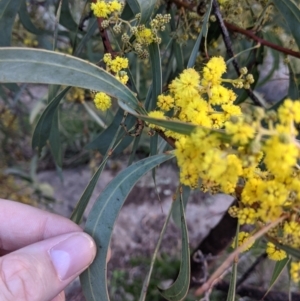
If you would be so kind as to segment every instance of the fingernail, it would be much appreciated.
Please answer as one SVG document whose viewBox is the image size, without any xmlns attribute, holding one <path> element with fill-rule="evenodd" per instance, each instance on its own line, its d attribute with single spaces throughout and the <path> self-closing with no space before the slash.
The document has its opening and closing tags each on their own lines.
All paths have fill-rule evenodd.
<svg viewBox="0 0 300 301">
<path fill-rule="evenodd" d="M 53 247 L 49 251 L 50 257 L 53 264 L 60 280 L 65 280 L 72 276 L 76 275 L 85 269 L 90 265 L 93 260 L 95 256 L 95 244 L 93 240 L 88 236 L 83 233 L 74 235 L 59 243 Z"/>
</svg>

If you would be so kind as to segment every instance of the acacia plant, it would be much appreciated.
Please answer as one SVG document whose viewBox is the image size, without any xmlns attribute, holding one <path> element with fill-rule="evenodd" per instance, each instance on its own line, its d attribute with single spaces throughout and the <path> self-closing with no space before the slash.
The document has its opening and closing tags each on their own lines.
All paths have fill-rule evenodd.
<svg viewBox="0 0 300 301">
<path fill-rule="evenodd" d="M 249 250 L 256 240 L 261 239 L 269 259 L 277 261 L 270 286 L 274 284 L 283 269 L 288 268 L 292 283 L 297 284 L 300 280 L 300 143 L 298 139 L 300 120 L 299 76 L 300 72 L 300 3 L 295 0 L 165 0 L 127 0 L 100 0 L 86 1 L 80 14 L 73 7 L 82 3 L 65 0 L 57 1 L 54 23 L 41 17 L 49 5 L 48 1 L 2 0 L 0 4 L 0 91 L 8 109 L 11 104 L 7 96 L 10 93 L 20 93 L 20 83 L 48 84 L 48 102 L 35 127 L 31 147 L 39 153 L 49 145 L 58 170 L 62 165 L 59 113 L 66 98 L 76 99 L 97 121 L 102 132 L 88 145 L 103 154 L 102 161 L 80 198 L 71 218 L 75 223 L 80 223 L 94 188 L 109 157 L 132 144 L 127 168 L 115 177 L 98 197 L 84 228 L 95 240 L 100 250 L 94 262 L 80 277 L 87 301 L 109 300 L 107 289 L 106 258 L 115 221 L 128 194 L 140 177 L 152 170 L 155 182 L 155 167 L 173 158 L 178 163 L 180 183 L 166 225 L 171 214 L 178 214 L 182 235 L 182 249 L 180 270 L 174 283 L 167 290 L 159 290 L 166 300 L 184 300 L 190 288 L 191 263 L 184 209 L 188 199 L 188 191 L 198 189 L 211 193 L 225 193 L 234 196 L 235 201 L 228 211 L 229 217 L 237 226 L 233 250 L 224 263 L 195 289 L 196 297 L 204 294 L 207 301 L 212 288 L 221 286 L 222 273 L 232 265 L 232 278 L 226 289 L 228 294 L 227 300 L 233 300 L 240 291 L 236 289 L 237 267 L 240 253 Z M 285 63 L 289 72 L 287 89 L 280 101 L 274 101 L 277 91 L 272 91 L 267 100 L 258 91 L 260 83 L 267 85 L 281 62 Z M 150 134 L 149 157 L 136 161 L 135 156 L 143 132 Z M 139 299 L 144 301 L 160 239 Z M 262 76 L 262 64 L 270 55 L 273 59 L 272 68 Z M 106 126 L 101 112 L 109 112 L 113 117 L 110 125 Z M 92 95 L 94 106 L 87 104 L 86 95 L 81 88 Z"/>
</svg>

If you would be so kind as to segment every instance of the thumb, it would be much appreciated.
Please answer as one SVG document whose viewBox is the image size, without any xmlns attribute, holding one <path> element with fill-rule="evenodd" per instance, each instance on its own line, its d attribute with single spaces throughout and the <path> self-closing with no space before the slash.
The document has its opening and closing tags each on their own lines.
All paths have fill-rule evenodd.
<svg viewBox="0 0 300 301">
<path fill-rule="evenodd" d="M 47 301 L 51 300 L 55 297 L 76 277 L 91 264 L 96 254 L 96 247 L 94 242 L 90 236 L 81 232 L 73 232 L 48 239 L 28 246 L 11 253 L 0 258 L 0 300 L 9 301 Z"/>
</svg>

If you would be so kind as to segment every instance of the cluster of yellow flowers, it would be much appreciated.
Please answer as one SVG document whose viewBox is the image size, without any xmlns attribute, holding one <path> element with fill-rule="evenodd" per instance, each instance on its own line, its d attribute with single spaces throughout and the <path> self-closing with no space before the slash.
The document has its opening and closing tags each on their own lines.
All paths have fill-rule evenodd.
<svg viewBox="0 0 300 301">
<path fill-rule="evenodd" d="M 236 144 L 243 144 L 243 148 L 248 156 L 248 163 L 246 166 L 244 174 L 240 178 L 240 183 L 243 187 L 242 193 L 239 197 L 239 205 L 230 208 L 229 213 L 233 216 L 238 218 L 241 225 L 246 224 L 254 224 L 258 223 L 265 224 L 275 220 L 282 216 L 286 216 L 285 220 L 277 226 L 268 232 L 268 236 L 280 244 L 286 245 L 298 249 L 300 248 L 300 221 L 298 209 L 300 202 L 300 172 L 298 163 L 300 146 L 296 139 L 297 133 L 297 127 L 300 122 L 300 101 L 294 101 L 287 99 L 279 109 L 277 113 L 273 112 L 267 114 L 261 110 L 255 118 L 246 121 L 245 117 L 236 132 L 231 132 L 233 138 Z M 278 246 L 269 241 L 266 251 L 270 259 L 280 261 L 288 255 Z M 300 279 L 300 267 L 299 263 L 293 263 L 291 267 L 291 277 L 297 283 Z M 251 126 L 252 131 L 248 130 L 248 137 L 243 141 L 238 137 L 241 129 Z M 250 159 L 255 153 L 259 154 L 259 160 Z M 263 127 L 262 122 L 269 125 Z M 295 271 L 298 266 L 298 272 Z M 236 149 L 239 151 L 240 147 Z"/>
<path fill-rule="evenodd" d="M 240 231 L 238 237 L 238 246 L 244 245 L 243 249 L 243 253 L 244 252 L 248 250 L 253 246 L 254 242 L 254 240 L 249 233 L 242 231 Z M 235 239 L 231 245 L 233 249 L 235 246 Z"/>
<path fill-rule="evenodd" d="M 73 87 L 67 94 L 65 98 L 67 101 L 72 102 L 76 102 L 83 103 L 85 100 L 85 90 L 77 87 Z"/>
<path fill-rule="evenodd" d="M 121 69 L 125 69 L 128 68 L 128 60 L 127 58 L 123 58 L 119 56 L 118 56 L 113 59 L 110 53 L 106 53 L 103 58 L 103 60 L 106 65 L 106 69 L 109 73 L 110 72 L 112 71 L 117 79 L 124 84 L 126 84 L 127 83 L 129 78 L 126 72 L 123 70 Z"/>
<path fill-rule="evenodd" d="M 250 5 L 246 4 L 247 3 L 243 1 L 223 0 L 218 0 L 220 5 L 220 9 L 225 20 L 230 23 L 233 23 L 238 26 L 246 29 L 250 24 L 255 24 L 259 19 L 262 25 L 270 21 L 270 19 L 274 17 L 273 11 L 273 7 L 268 4 L 270 3 L 266 0 L 252 0 Z M 252 13 L 254 8 L 255 13 Z"/>
<path fill-rule="evenodd" d="M 239 161 L 234 153 L 225 157 L 224 145 L 221 147 L 221 142 L 216 134 L 212 133 L 209 129 L 221 129 L 232 117 L 241 115 L 241 111 L 240 107 L 233 104 L 236 97 L 235 93 L 222 85 L 222 76 L 226 70 L 226 65 L 222 57 L 213 57 L 206 65 L 203 70 L 201 79 L 198 72 L 192 68 L 184 70 L 182 74 L 177 78 L 173 80 L 169 86 L 170 93 L 166 95 L 159 95 L 157 105 L 160 110 L 150 112 L 149 116 L 162 119 L 171 118 L 164 116 L 173 112 L 171 119 L 187 122 L 202 126 L 189 136 L 180 135 L 171 131 L 165 130 L 160 128 L 166 136 L 176 139 L 176 148 L 175 152 L 180 170 L 180 179 L 181 183 L 193 187 L 198 186 L 199 178 L 210 187 L 220 185 L 224 191 L 229 193 L 233 192 L 238 178 L 242 173 L 242 165 Z M 155 124 L 149 126 L 155 128 Z"/>
<path fill-rule="evenodd" d="M 91 9 L 96 17 L 103 18 L 107 18 L 113 13 L 119 14 L 121 12 L 123 5 L 122 7 L 122 3 L 116 0 L 115 0 L 108 2 L 101 0 L 97 0 L 97 2 L 93 3 L 91 3 Z"/>
<path fill-rule="evenodd" d="M 236 96 L 232 90 L 222 86 L 222 82 L 230 80 L 223 80 L 222 76 L 226 70 L 226 66 L 222 57 L 214 57 L 206 65 L 200 74 L 193 69 L 187 69 L 169 85 L 169 94 L 159 96 L 157 103 L 159 110 L 150 112 L 149 116 L 156 118 L 178 120 L 199 125 L 193 133 L 188 136 L 179 134 L 151 124 L 149 126 L 163 132 L 167 136 L 175 139 L 175 153 L 180 170 L 180 182 L 193 188 L 200 186 L 204 191 L 217 192 L 224 192 L 235 196 L 239 201 L 238 206 L 233 206 L 228 210 L 231 215 L 238 218 L 240 225 L 249 224 L 262 226 L 285 215 L 285 220 L 271 231 L 267 235 L 278 243 L 300 249 L 300 219 L 298 210 L 300 203 L 300 168 L 297 162 L 300 156 L 300 143 L 295 139 L 298 133 L 297 127 L 300 123 L 300 101 L 285 100 L 277 112 L 271 111 L 267 112 L 260 108 L 254 108 L 250 114 L 242 114 L 240 107 L 233 104 Z M 276 245 L 270 242 L 267 246 L 267 252 L 270 258 L 276 260 L 281 260 L 288 255 Z M 248 248 L 252 245 L 250 234 L 241 231 L 239 238 L 239 245 L 249 239 Z M 295 269 L 300 266 L 295 263 L 291 275 L 296 275 Z M 295 282 L 300 279 L 292 276 Z"/>
<path fill-rule="evenodd" d="M 123 69 L 129 68 L 128 67 L 128 59 L 117 56 L 117 57 L 113 59 L 111 55 L 112 54 L 106 53 L 103 58 L 104 63 L 105 62 L 106 66 L 106 70 L 109 72 L 113 72 L 115 76 L 118 80 L 124 84 L 126 84 L 129 78 L 127 74 Z M 96 108 L 102 111 L 105 111 L 111 107 L 111 100 L 110 96 L 109 96 L 103 92 L 99 92 L 95 94 L 94 101 Z"/>
<path fill-rule="evenodd" d="M 123 6 L 121 2 L 115 0 L 108 2 L 101 0 L 97 0 L 97 2 L 91 4 L 91 9 L 96 17 L 99 17 L 104 19 L 101 23 L 102 28 L 107 28 L 111 24 L 115 24 L 112 28 L 116 34 L 122 34 L 121 39 L 123 43 L 123 48 L 124 52 L 132 51 L 136 53 L 140 59 L 144 59 L 150 56 L 146 47 L 152 43 L 160 43 L 161 39 L 158 35 L 159 31 L 165 31 L 165 25 L 169 22 L 171 18 L 169 14 L 161 15 L 163 14 L 157 14 L 151 21 L 148 28 L 142 24 L 134 26 L 129 22 L 120 18 L 120 14 L 122 10 Z M 135 16 L 135 18 L 138 22 L 138 24 L 141 17 L 140 13 Z M 129 30 L 123 30 L 123 25 L 127 26 Z M 135 37 L 134 41 L 132 41 L 131 36 Z M 130 35 L 127 33 L 130 32 Z"/>
<path fill-rule="evenodd" d="M 126 32 L 123 33 L 121 38 L 124 44 L 124 48 L 128 51 L 133 51 L 137 54 L 139 58 L 144 59 L 148 57 L 149 55 L 148 51 L 147 46 L 153 43 L 161 44 L 161 39 L 158 35 L 158 31 L 165 31 L 165 25 L 170 21 L 171 17 L 169 14 L 158 14 L 150 21 L 150 27 L 146 27 L 145 25 L 132 26 L 124 21 L 122 22 L 129 25 L 130 32 L 135 38 L 133 43 L 130 37 Z M 140 17 L 140 14 L 136 15 L 137 21 Z M 121 32 L 121 30 L 118 31 Z"/>
</svg>

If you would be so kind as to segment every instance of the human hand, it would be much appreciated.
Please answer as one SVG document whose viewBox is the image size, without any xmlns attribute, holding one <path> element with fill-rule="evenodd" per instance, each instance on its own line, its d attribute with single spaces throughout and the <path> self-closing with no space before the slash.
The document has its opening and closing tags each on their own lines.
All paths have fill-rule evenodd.
<svg viewBox="0 0 300 301">
<path fill-rule="evenodd" d="M 26 205 L 11 201 L 0 199 L 0 301 L 61 301 L 65 300 L 63 289 L 84 270 L 91 264 L 96 254 L 96 247 L 92 238 L 88 235 L 84 233 L 80 227 L 71 221 L 64 217 L 46 212 Z"/>
</svg>

